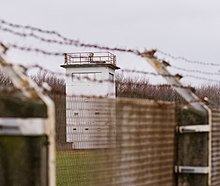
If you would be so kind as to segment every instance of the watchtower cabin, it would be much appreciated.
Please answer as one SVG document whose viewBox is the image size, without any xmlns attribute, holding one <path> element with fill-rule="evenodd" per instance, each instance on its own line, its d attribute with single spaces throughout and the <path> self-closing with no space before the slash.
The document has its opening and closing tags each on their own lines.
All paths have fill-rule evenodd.
<svg viewBox="0 0 220 186">
<path fill-rule="evenodd" d="M 115 98 L 115 70 L 120 69 L 116 65 L 116 56 L 109 52 L 82 52 L 80 53 L 65 53 L 65 59 L 64 63 L 61 67 L 65 68 L 67 76 L 66 77 L 66 141 L 71 142 L 74 149 L 84 149 L 107 148 L 114 137 L 115 125 L 115 110 L 108 106 L 108 101 L 104 102 L 94 97 L 100 97 Z"/>
</svg>

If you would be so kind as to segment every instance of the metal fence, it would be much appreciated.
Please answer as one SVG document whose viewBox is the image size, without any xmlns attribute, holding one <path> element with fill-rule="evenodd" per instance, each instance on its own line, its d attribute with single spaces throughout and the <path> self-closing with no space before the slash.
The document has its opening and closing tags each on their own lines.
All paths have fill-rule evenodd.
<svg viewBox="0 0 220 186">
<path fill-rule="evenodd" d="M 113 186 L 117 185 L 136 186 L 159 185 L 170 186 L 174 185 L 174 175 L 173 171 L 174 159 L 174 153 L 175 117 L 175 105 L 171 103 L 132 99 L 116 99 L 76 97 L 67 97 L 66 114 L 66 121 L 64 120 L 65 106 L 65 99 L 58 103 L 61 107 L 57 107 L 57 116 L 62 116 L 60 123 L 57 123 L 57 185 L 70 185 Z"/>
<path fill-rule="evenodd" d="M 38 88 L 31 80 L 24 76 L 20 76 L 18 68 L 16 72 L 12 69 L 10 74 L 16 81 L 18 87 L 20 82 L 23 88 L 25 82 L 27 89 L 22 92 L 11 87 L 4 87 L 4 91 L 0 89 L 0 185 L 5 186 L 55 186 L 55 146 L 54 139 L 55 141 L 54 123 L 54 102 Z"/>
<path fill-rule="evenodd" d="M 109 52 L 82 52 L 78 53 L 65 53 L 65 60 L 64 64 L 66 65 L 77 64 L 84 64 L 101 63 L 105 63 L 109 64 L 116 65 L 116 56 L 113 54 Z"/>
<path fill-rule="evenodd" d="M 216 186 L 220 185 L 220 109 L 213 109 L 212 112 L 212 127 L 211 136 L 211 184 L 212 186 Z"/>
</svg>

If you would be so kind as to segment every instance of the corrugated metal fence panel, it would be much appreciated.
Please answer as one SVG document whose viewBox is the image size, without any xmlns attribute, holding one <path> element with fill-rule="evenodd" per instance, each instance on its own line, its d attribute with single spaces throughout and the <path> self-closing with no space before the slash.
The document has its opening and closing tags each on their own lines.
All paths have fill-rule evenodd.
<svg viewBox="0 0 220 186">
<path fill-rule="evenodd" d="M 174 175 L 173 171 L 174 159 L 174 153 L 175 117 L 175 106 L 169 103 L 132 99 L 102 99 L 94 98 L 83 100 L 84 98 L 73 99 L 68 99 L 71 103 L 68 104 L 68 109 L 79 110 L 75 112 L 67 112 L 67 128 L 66 133 L 62 134 L 67 137 L 72 136 L 71 141 L 71 148 L 67 145 L 57 153 L 57 181 L 58 185 L 70 185 L 113 186 L 151 186 L 153 185 L 174 186 Z"/>
<path fill-rule="evenodd" d="M 219 186 L 220 184 L 220 109 L 213 109 L 212 112 L 212 142 L 211 149 L 212 147 L 211 158 L 212 158 L 211 165 L 212 165 L 211 170 L 211 185 L 214 186 Z"/>
</svg>

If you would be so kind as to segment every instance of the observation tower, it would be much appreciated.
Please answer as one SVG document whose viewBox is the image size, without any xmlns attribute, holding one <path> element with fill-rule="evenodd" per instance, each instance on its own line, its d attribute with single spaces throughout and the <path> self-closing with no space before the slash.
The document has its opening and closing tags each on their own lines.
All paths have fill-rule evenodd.
<svg viewBox="0 0 220 186">
<path fill-rule="evenodd" d="M 65 53 L 65 57 L 64 64 L 60 66 L 66 69 L 66 140 L 67 142 L 71 142 L 74 149 L 86 149 L 107 148 L 115 137 L 115 109 L 108 109 L 108 104 L 112 104 L 107 102 L 106 101 L 104 106 L 101 100 L 97 101 L 97 97 L 115 98 L 115 70 L 120 69 L 116 65 L 116 56 L 109 52 L 83 52 L 79 53 Z"/>
</svg>

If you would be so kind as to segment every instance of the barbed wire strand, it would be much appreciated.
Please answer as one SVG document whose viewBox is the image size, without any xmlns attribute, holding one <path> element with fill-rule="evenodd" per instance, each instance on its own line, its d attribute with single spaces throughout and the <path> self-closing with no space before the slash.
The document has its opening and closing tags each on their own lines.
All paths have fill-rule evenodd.
<svg viewBox="0 0 220 186">
<path fill-rule="evenodd" d="M 33 48 L 24 46 L 20 46 L 15 44 L 7 43 L 7 46 L 11 48 L 17 49 L 22 51 L 31 52 L 42 53 L 40 54 L 51 56 L 64 56 L 64 53 L 62 52 L 54 52 L 48 51 L 41 49 L 37 48 Z"/>
<path fill-rule="evenodd" d="M 32 69 L 36 68 L 42 71 L 50 74 L 56 76 L 58 75 L 61 76 L 71 77 L 76 79 L 79 80 L 86 80 L 100 83 L 107 82 L 114 82 L 111 80 L 97 80 L 92 78 L 86 77 L 88 76 L 80 77 L 78 75 L 62 73 L 63 72 L 55 72 L 51 70 L 49 70 L 37 64 L 33 65 L 30 65 L 26 67 L 25 68 L 22 64 L 21 67 L 25 69 L 25 71 L 28 71 Z M 158 74 L 157 73 L 144 71 L 128 69 L 122 69 L 121 72 L 130 73 L 135 73 L 143 75 L 148 75 L 164 77 L 170 77 L 175 78 L 178 76 L 176 75 Z M 220 83 L 220 81 L 213 79 L 206 78 L 193 75 L 185 74 L 187 75 L 183 75 L 183 77 L 187 77 L 212 82 Z M 190 88 L 187 86 L 178 86 L 176 87 L 185 88 Z M 175 88 L 175 85 L 171 85 L 174 86 Z M 141 84 L 140 82 L 139 84 Z"/>
<path fill-rule="evenodd" d="M 77 47 L 95 48 L 96 49 L 121 52 L 136 54 L 134 55 L 141 56 L 141 52 L 140 51 L 135 49 L 131 49 L 115 47 L 102 46 L 97 44 L 84 43 L 78 40 L 69 39 L 69 38 L 63 36 L 59 33 L 55 31 L 44 30 L 39 28 L 28 26 L 26 26 L 10 23 L 3 20 L 0 20 L 1 25 L 2 24 L 5 24 L 12 27 L 17 28 L 30 29 L 28 30 L 34 31 L 38 31 L 38 32 L 50 34 L 55 35 L 64 40 L 66 42 L 62 42 L 54 40 L 46 39 L 36 35 L 32 33 L 29 34 L 16 32 L 6 28 L 2 29 L 3 30 L 19 36 L 25 37 L 29 36 L 34 37 L 37 39 L 39 39 L 42 41 L 48 41 L 52 43 L 60 43 L 64 44 L 73 45 Z"/>
<path fill-rule="evenodd" d="M 71 45 L 85 47 L 97 48 L 101 49 L 118 51 L 123 52 L 133 53 L 136 55 L 141 55 L 140 51 L 136 50 L 129 49 L 117 48 L 105 47 L 93 44 L 80 43 L 78 40 L 74 40 L 63 37 L 62 35 L 57 32 L 53 31 L 48 31 L 33 27 L 27 26 L 23 26 L 9 23 L 2 20 L 1 19 L 1 23 L 6 24 L 9 26 L 13 26 L 13 27 L 30 29 L 31 30 L 49 34 L 53 34 L 61 38 L 65 41 L 69 41 L 68 42 L 64 42 L 52 39 L 47 39 L 39 36 L 33 33 L 23 33 L 17 32 L 7 28 L 0 28 L 4 31 L 6 31 L 19 36 L 26 37 L 32 37 L 45 42 L 52 43 L 56 43 L 60 45 Z M 64 53 L 56 52 L 51 52 L 36 48 L 25 47 L 16 45 L 14 44 L 10 44 L 11 47 L 21 50 L 31 52 L 37 52 L 46 55 L 62 56 L 63 54 Z M 220 66 L 219 64 L 200 62 L 202 61 L 195 61 L 189 60 L 183 57 L 176 57 L 168 53 L 166 53 L 160 50 L 157 50 L 157 52 L 172 58 L 173 59 L 178 59 L 191 63 L 196 63 L 201 65 L 205 65 Z M 218 75 L 218 74 L 206 72 L 195 70 L 189 70 L 182 68 L 174 66 L 173 67 L 179 70 L 181 70 L 189 72 L 194 72 L 209 75 Z M 219 81 L 211 79 L 198 77 L 199 76 L 188 75 L 184 75 L 187 77 L 195 78 L 208 81 L 214 81 L 219 83 Z M 91 79 L 87 77 L 83 77 L 86 78 L 84 79 L 91 80 Z M 157 75 L 154 73 L 147 73 L 153 75 Z M 170 85 L 174 87 L 177 85 Z M 103 83 L 103 80 L 99 81 Z M 166 76 L 161 74 L 160 74 L 162 76 Z M 79 79 L 78 77 L 75 78 Z"/>
<path fill-rule="evenodd" d="M 36 52 L 41 53 L 45 55 L 61 56 L 65 55 L 63 53 L 55 52 L 51 52 L 36 48 L 22 47 L 14 44 L 10 44 L 11 47 L 14 48 L 24 51 L 32 52 Z M 144 75 L 162 76 L 163 77 L 171 77 L 175 78 L 175 77 L 180 74 L 174 75 L 158 74 L 156 73 L 143 71 L 127 69 L 123 69 L 120 71 L 125 72 L 132 73 L 136 73 Z M 215 79 L 213 79 L 202 77 L 197 76 L 189 74 L 185 74 L 183 75 L 179 75 L 182 76 L 184 78 L 192 78 L 200 80 L 204 80 L 204 81 L 220 83 L 220 81 Z M 46 72 L 50 73 L 54 75 L 63 75 L 65 74 L 60 74 L 56 72 L 54 72 L 47 70 L 41 66 L 37 65 L 31 65 L 33 66 L 29 66 L 29 68 L 38 68 Z"/>
<path fill-rule="evenodd" d="M 65 53 L 58 52 L 54 52 L 46 51 L 42 49 L 37 48 L 33 48 L 20 46 L 13 44 L 9 44 L 10 47 L 20 50 L 30 52 L 35 52 L 40 53 L 46 55 L 59 56 L 63 56 L 64 54 Z M 189 74 L 186 74 L 182 77 L 195 78 L 193 79 L 203 80 L 207 81 L 212 82 L 220 83 L 220 81 L 218 80 L 207 78 L 197 76 Z M 135 73 L 139 73 L 139 74 L 141 73 L 147 75 L 145 74 L 152 75 L 156 76 L 158 74 L 156 73 L 140 71 L 130 70 L 130 72 Z M 160 76 L 165 77 L 175 77 L 175 75 L 167 75 L 159 74 Z M 127 72 L 129 71 L 128 69 Z M 190 73 L 190 70 L 189 71 Z"/>
<path fill-rule="evenodd" d="M 41 41 L 49 43 L 55 43 L 61 45 L 69 45 L 78 46 L 78 41 L 74 41 L 74 43 L 65 42 L 52 39 L 47 39 L 34 34 L 35 33 L 23 33 L 12 30 L 13 29 L 4 28 L 0 26 L 0 30 L 8 32 L 12 34 L 14 34 L 23 37 L 32 37 Z M 220 75 L 220 73 L 215 73 L 209 72 L 198 70 L 192 70 L 176 66 L 172 65 L 170 66 L 173 68 L 179 70 L 188 72 L 197 73 L 208 75 Z M 38 49 L 28 50 L 27 47 L 18 47 L 16 44 L 16 48 L 17 48 L 25 50 L 24 48 L 26 48 L 27 51 L 31 51 L 40 52 L 43 54 L 49 54 L 60 55 L 62 54 L 48 52 L 41 50 L 43 49 Z M 13 45 L 11 46 L 15 47 L 15 45 Z"/>
<path fill-rule="evenodd" d="M 202 61 L 192 60 L 186 58 L 182 56 L 175 56 L 167 52 L 165 52 L 159 49 L 156 49 L 157 53 L 159 53 L 163 55 L 171 58 L 172 59 L 177 60 L 181 60 L 188 63 L 193 64 L 193 63 L 196 64 L 208 66 L 213 66 L 220 67 L 220 64 L 216 63 L 211 63 Z"/>
<path fill-rule="evenodd" d="M 0 30 L 4 32 L 7 32 L 14 35 L 26 38 L 26 37 L 30 37 L 34 38 L 43 42 L 52 43 L 60 45 L 67 45 L 74 46 L 78 46 L 78 41 L 69 42 L 61 41 L 54 39 L 48 39 L 37 35 L 32 32 L 28 33 L 23 32 L 19 32 L 12 29 L 1 27 L 3 26 L 0 26 Z"/>
<path fill-rule="evenodd" d="M 101 83 L 108 82 L 115 83 L 111 80 L 98 80 L 87 77 L 80 77 L 76 75 L 72 74 L 66 74 L 59 72 L 61 73 L 50 71 L 52 70 L 45 69 L 45 68 L 41 66 L 36 64 L 34 65 L 30 65 L 26 67 L 22 65 L 18 64 L 6 64 L 11 67 L 17 65 L 24 70 L 27 75 L 27 73 L 28 71 L 34 68 L 37 68 L 45 72 L 50 73 L 55 75 L 56 74 L 70 76 L 75 79 L 80 80 L 84 80 L 93 81 Z M 154 85 L 144 83 L 128 82 L 123 82 L 121 83 L 122 87 L 124 85 L 136 85 L 141 86 L 139 85 L 145 86 L 157 88 L 165 87 L 166 88 L 172 88 L 170 89 L 176 88 L 191 89 L 193 88 L 189 86 L 175 85 L 170 84 Z M 162 75 L 149 72 L 139 71 L 127 69 L 125 69 L 124 72 L 142 73 L 147 74 L 149 73 L 151 75 L 157 75 L 164 76 Z M 18 89 L 12 89 L 11 87 L 7 88 L 7 86 L 4 90 L 4 88 L 2 89 L 1 87 L 1 91 L 4 92 L 4 91 L 12 93 L 17 93 L 18 91 Z M 182 104 L 183 103 L 178 103 L 180 106 L 180 104 L 184 106 L 190 105 L 192 103 L 200 102 L 204 102 L 204 100 L 200 99 L 197 100 Z M 54 93 L 63 95 L 63 91 L 62 93 L 58 91 L 59 92 L 52 92 Z M 109 93 L 108 96 L 113 96 L 116 94 L 114 93 Z M 83 96 L 85 97 L 85 95 L 74 95 L 74 94 L 70 96 Z M 98 96 L 99 97 L 107 97 L 105 96 Z M 86 97 L 90 97 L 91 96 L 86 96 Z M 96 97 L 96 96 L 92 96 L 92 97 Z M 166 76 L 168 75 L 163 75 Z M 172 75 L 171 77 L 173 77 Z"/>
<path fill-rule="evenodd" d="M 65 92 L 53 90 L 51 93 L 50 91 L 50 93 L 62 96 L 73 97 L 77 97 L 94 98 L 110 98 L 112 97 L 107 97 L 110 96 L 115 96 L 115 92 L 113 93 L 108 93 L 108 95 L 109 96 L 99 96 L 91 95 L 75 94 L 68 94 L 68 96 Z M 21 93 L 21 90 L 11 86 L 0 86 L 0 92 L 2 93 L 13 94 L 17 94 Z M 192 103 L 203 102 L 205 101 L 202 99 L 198 99 L 198 100 L 187 102 L 186 102 L 183 100 L 181 100 L 185 102 L 183 103 L 178 102 L 178 104 L 189 105 Z M 172 86 L 168 84 L 162 84 L 158 86 L 154 86 L 152 85 L 151 84 L 152 88 L 161 88 L 165 87 L 166 88 L 170 88 L 171 92 L 172 90 Z M 44 91 L 47 91 L 45 88 Z M 160 100 L 161 99 L 157 100 L 160 101 Z"/>
<path fill-rule="evenodd" d="M 56 31 L 46 30 L 39 28 L 26 25 L 22 25 L 13 23 L 0 19 L 0 23 L 3 25 L 6 25 L 14 28 L 18 28 L 27 29 L 31 31 L 35 31 L 41 33 L 52 35 L 54 35 L 66 42 L 64 42 L 42 38 L 32 33 L 31 33 L 28 35 L 37 38 L 35 39 L 40 39 L 43 41 L 49 40 L 49 42 L 53 43 L 78 46 L 84 47 L 95 48 L 103 50 L 108 50 L 115 51 L 132 53 L 139 56 L 141 55 L 141 52 L 138 50 L 134 49 L 116 48 L 104 46 L 99 46 L 101 45 L 83 43 L 78 40 L 74 39 L 71 39 L 64 36 L 58 32 Z M 194 63 L 202 65 L 218 66 L 219 68 L 220 64 L 216 63 L 212 63 L 200 61 L 192 60 L 186 58 L 181 56 L 175 56 L 169 53 L 163 51 L 159 49 L 156 49 L 157 52 L 161 54 L 176 60 L 180 60 L 184 61 L 188 63 Z M 19 34 L 15 32 L 13 33 L 22 36 L 22 34 Z M 9 29 L 5 29 L 5 31 L 10 31 Z"/>
<path fill-rule="evenodd" d="M 14 44 L 8 43 L 8 45 L 12 48 L 17 49 L 22 51 L 33 52 L 40 53 L 44 55 L 55 56 L 64 56 L 64 53 L 60 52 L 54 52 L 43 50 L 44 49 L 34 48 L 21 46 Z M 218 73 L 214 73 L 202 71 L 196 70 L 190 70 L 175 66 L 171 65 L 169 66 L 172 67 L 176 69 L 188 72 L 197 73 L 208 75 L 219 75 Z M 213 79 L 206 78 L 193 75 L 189 74 L 187 74 L 183 76 L 186 77 L 188 77 L 198 79 L 207 81 L 212 82 L 220 83 L 220 81 Z M 156 73 L 150 73 L 148 72 L 146 73 L 142 71 L 143 74 L 154 75 L 156 75 Z M 139 71 L 134 71 L 133 69 L 133 73 L 142 73 Z M 166 75 L 160 75 L 163 76 L 168 76 Z"/>
<path fill-rule="evenodd" d="M 212 75 L 215 76 L 213 75 L 220 76 L 220 72 L 209 72 L 200 70 L 188 69 L 176 66 L 177 65 L 170 65 L 170 67 L 175 69 L 178 70 L 187 72 L 196 73 L 207 75 Z"/>
<path fill-rule="evenodd" d="M 65 41 L 69 41 L 77 43 L 78 41 L 79 40 L 70 39 L 63 36 L 59 33 L 56 31 L 47 30 L 31 26 L 18 24 L 13 23 L 0 19 L 0 23 L 3 25 L 6 25 L 10 27 L 21 29 L 27 29 L 31 31 L 34 31 L 39 32 L 45 34 L 57 36 L 59 38 Z"/>
<path fill-rule="evenodd" d="M 103 80 L 99 80 L 85 76 L 82 77 L 74 74 L 69 73 L 69 74 L 64 73 L 60 72 L 55 72 L 51 70 L 49 70 L 37 64 L 33 65 L 25 66 L 20 64 L 16 64 L 17 65 L 24 70 L 27 75 L 27 72 L 31 70 L 32 69 L 36 69 L 34 68 L 41 70 L 41 71 L 52 75 L 57 77 L 57 75 L 63 76 L 70 77 L 74 79 L 81 80 L 86 80 L 94 82 L 101 83 L 107 82 L 114 83 L 114 81 L 107 79 Z M 123 72 L 141 73 L 147 75 L 145 74 L 156 76 L 168 77 L 172 77 L 174 78 L 177 76 L 169 75 L 157 74 L 155 73 L 143 71 L 133 70 L 128 69 L 124 69 Z M 176 87 L 181 88 L 190 89 L 193 87 L 188 86 L 165 84 L 162 85 L 167 86 Z M 144 83 L 136 83 L 130 82 L 127 84 L 140 85 Z M 15 64 L 6 64 L 11 67 L 15 65 Z M 157 85 L 151 85 L 154 86 L 159 86 Z M 126 81 L 125 84 L 127 83 Z"/>
<path fill-rule="evenodd" d="M 184 74 L 183 77 L 186 78 L 191 78 L 205 81 L 212 82 L 213 83 L 214 82 L 219 84 L 220 82 L 220 80 L 213 79 L 202 77 L 197 76 L 188 74 Z"/>
<path fill-rule="evenodd" d="M 52 75 L 57 75 L 55 76 L 59 75 L 62 76 L 71 77 L 75 75 L 70 73 L 69 73 L 55 72 L 51 70 L 49 70 L 37 64 L 33 65 L 30 65 L 25 67 L 22 65 L 20 66 L 26 70 L 24 71 L 28 71 L 32 69 L 36 68 L 44 72 L 49 73 Z M 165 74 L 163 75 L 151 72 L 143 71 L 134 70 L 128 69 L 123 69 L 120 71 L 125 72 L 132 73 L 136 73 L 144 75 L 160 76 L 169 77 L 176 77 L 173 75 L 165 75 Z M 85 78 L 88 79 L 89 81 L 89 78 Z M 92 80 L 91 78 L 90 80 Z M 95 79 L 94 81 L 96 81 Z"/>
<path fill-rule="evenodd" d="M 206 81 L 220 83 L 220 81 L 214 79 L 206 78 L 194 75 L 188 74 L 182 74 L 172 75 L 158 74 L 159 76 L 166 77 L 174 77 L 174 78 L 179 75 L 183 77 L 181 78 L 187 78 L 185 77 L 197 79 L 200 80 L 204 80 Z M 136 70 L 127 69 L 122 69 L 121 71 L 123 72 L 134 73 L 146 75 L 152 74 L 150 75 L 156 75 L 157 73 L 148 72 Z"/>
</svg>

